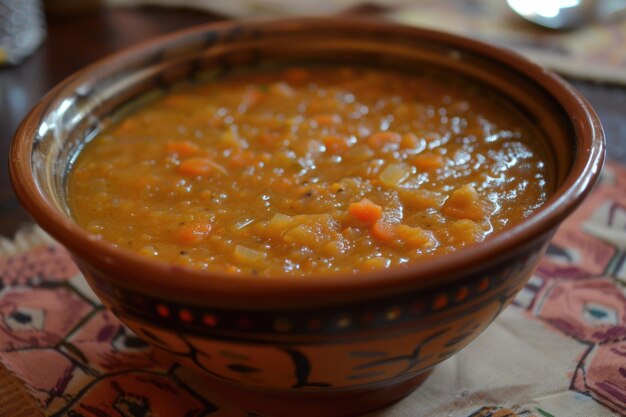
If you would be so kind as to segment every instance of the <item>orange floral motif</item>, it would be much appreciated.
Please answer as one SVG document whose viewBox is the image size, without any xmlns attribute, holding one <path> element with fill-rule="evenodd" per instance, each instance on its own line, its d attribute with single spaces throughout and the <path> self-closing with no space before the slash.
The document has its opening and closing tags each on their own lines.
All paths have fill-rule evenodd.
<svg viewBox="0 0 626 417">
<path fill-rule="evenodd" d="M 19 255 L 3 258 L 0 257 L 0 289 L 6 285 L 22 285 L 30 283 L 35 284 L 45 277 L 46 281 L 66 281 L 79 274 L 79 270 L 71 259 L 67 251 L 58 245 L 40 246 L 29 251 L 27 255 Z"/>
<path fill-rule="evenodd" d="M 527 410 L 521 410 L 517 408 L 513 409 L 511 408 L 507 408 L 491 406 L 482 407 L 482 408 L 467 417 L 538 417 L 537 415 Z"/>
<path fill-rule="evenodd" d="M 196 417 L 205 416 L 216 409 L 213 405 L 204 400 L 192 395 L 187 391 L 178 386 L 167 377 L 143 372 L 134 372 L 102 378 L 88 388 L 83 396 L 78 399 L 73 412 L 83 416 L 95 417 L 113 415 L 125 417 L 163 416 L 174 417 Z"/>
<path fill-rule="evenodd" d="M 12 350 L 20 348 L 51 347 L 59 343 L 70 330 L 80 322 L 81 318 L 91 312 L 93 307 L 70 288 L 52 283 L 46 288 L 15 287 L 6 289 L 0 300 L 0 350 Z"/>
</svg>

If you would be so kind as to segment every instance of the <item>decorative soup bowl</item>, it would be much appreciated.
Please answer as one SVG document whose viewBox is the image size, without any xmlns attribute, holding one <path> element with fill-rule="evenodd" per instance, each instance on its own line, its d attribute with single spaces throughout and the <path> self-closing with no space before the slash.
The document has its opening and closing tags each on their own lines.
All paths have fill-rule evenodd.
<svg viewBox="0 0 626 417">
<path fill-rule="evenodd" d="M 11 150 L 10 171 L 15 192 L 35 220 L 68 249 L 102 303 L 143 339 L 205 377 L 206 384 L 222 396 L 255 413 L 274 416 L 312 416 L 349 416 L 379 408 L 405 397 L 425 379 L 436 364 L 455 354 L 480 334 L 511 301 L 528 280 L 559 224 L 579 205 L 599 175 L 605 153 L 601 124 L 588 102 L 559 77 L 512 52 L 453 35 L 381 22 L 340 18 L 309 18 L 292 20 L 232 22 L 197 27 L 151 41 L 99 61 L 62 82 L 37 104 L 17 131 Z M 143 256 L 111 244 L 76 224 L 67 203 L 67 177 L 75 157 L 86 141 L 113 122 L 119 111 L 150 91 L 165 90 L 182 80 L 194 80 L 210 73 L 269 66 L 318 64 L 367 65 L 411 71 L 428 66 L 465 77 L 511 101 L 542 135 L 553 190 L 546 202 L 529 217 L 479 243 L 445 255 L 400 266 L 349 274 L 268 277 L 197 270 Z"/>
</svg>

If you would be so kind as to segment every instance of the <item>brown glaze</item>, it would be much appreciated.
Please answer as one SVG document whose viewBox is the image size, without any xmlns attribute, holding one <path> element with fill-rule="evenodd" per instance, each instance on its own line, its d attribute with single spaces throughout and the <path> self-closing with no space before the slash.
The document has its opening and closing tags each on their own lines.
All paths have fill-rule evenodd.
<svg viewBox="0 0 626 417">
<path fill-rule="evenodd" d="M 245 409 L 251 409 L 262 416 L 281 417 L 291 417 L 295 415 L 303 417 L 315 417 L 326 416 L 347 417 L 361 414 L 387 406 L 400 400 L 409 394 L 423 383 L 430 376 L 432 369 L 418 375 L 394 384 L 386 384 L 368 389 L 349 392 L 345 393 L 338 391 L 331 394 L 323 394 L 312 392 L 301 392 L 296 395 L 285 395 L 279 392 L 270 393 L 246 390 L 242 390 L 241 387 L 233 387 L 226 383 L 207 380 L 207 387 L 221 397 L 239 405 Z"/>
<path fill-rule="evenodd" d="M 511 300 L 527 280 L 557 226 L 580 203 L 598 177 L 604 154 L 603 133 L 597 117 L 586 101 L 560 78 L 515 54 L 479 42 L 442 33 L 365 20 L 320 18 L 225 23 L 203 26 L 151 41 L 96 63 L 60 84 L 35 107 L 17 132 L 11 151 L 10 174 L 19 199 L 40 225 L 70 250 L 82 271 L 102 301 L 144 339 L 215 381 L 223 381 L 231 392 L 255 391 L 246 407 L 269 414 L 285 414 L 285 409 L 271 408 L 262 398 L 278 395 L 286 402 L 299 402 L 304 392 L 321 402 L 341 394 L 352 401 L 340 401 L 323 415 L 349 415 L 375 408 L 404 396 L 421 374 L 461 349 L 481 332 Z M 227 276 L 176 267 L 114 247 L 86 233 L 70 219 L 65 201 L 64 176 L 73 154 L 83 140 L 108 122 L 114 111 L 142 93 L 209 72 L 274 63 L 301 63 L 321 61 L 377 64 L 408 69 L 434 64 L 469 76 L 515 101 L 550 141 L 545 147 L 553 162 L 556 190 L 547 204 L 525 222 L 478 245 L 438 259 L 411 266 L 333 278 L 311 276 L 306 279 Z"/>
</svg>

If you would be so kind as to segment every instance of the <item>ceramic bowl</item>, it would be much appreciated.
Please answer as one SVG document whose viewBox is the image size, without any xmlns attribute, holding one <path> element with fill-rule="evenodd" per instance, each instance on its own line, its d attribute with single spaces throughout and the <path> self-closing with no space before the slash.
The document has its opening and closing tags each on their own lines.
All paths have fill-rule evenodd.
<svg viewBox="0 0 626 417">
<path fill-rule="evenodd" d="M 153 346 L 170 354 L 181 364 L 207 377 L 205 382 L 223 396 L 256 413 L 275 416 L 348 416 L 375 409 L 400 399 L 421 383 L 435 365 L 456 353 L 481 333 L 526 283 L 558 225 L 578 206 L 598 177 L 604 154 L 603 135 L 599 120 L 587 102 L 562 79 L 514 53 L 461 37 L 388 23 L 340 18 L 312 18 L 274 21 L 233 22 L 201 26 L 148 42 L 97 62 L 61 83 L 36 105 L 16 133 L 10 156 L 11 179 L 21 202 L 43 228 L 68 248 L 96 294 L 122 321 Z M 310 276 L 304 279 L 231 276 L 195 271 L 157 261 L 112 246 L 74 224 L 68 210 L 64 180 L 74 155 L 84 141 L 110 122 L 114 113 L 149 90 L 164 89 L 182 79 L 202 78 L 205 74 L 267 65 L 320 63 L 376 64 L 409 70 L 427 65 L 462 74 L 511 99 L 544 134 L 556 187 L 548 203 L 521 224 L 459 252 L 403 268 L 336 277 Z"/>
</svg>

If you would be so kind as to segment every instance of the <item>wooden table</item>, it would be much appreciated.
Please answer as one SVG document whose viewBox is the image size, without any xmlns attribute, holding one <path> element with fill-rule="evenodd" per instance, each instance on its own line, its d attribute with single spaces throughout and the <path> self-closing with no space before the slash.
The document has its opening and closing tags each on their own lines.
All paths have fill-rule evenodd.
<svg viewBox="0 0 626 417">
<path fill-rule="evenodd" d="M 11 139 L 16 128 L 32 106 L 52 87 L 75 71 L 112 52 L 156 35 L 193 25 L 219 20 L 218 16 L 194 10 L 149 7 L 136 9 L 102 7 L 73 14 L 48 17 L 48 36 L 46 41 L 36 53 L 19 66 L 0 68 L 0 151 L 5 165 L 0 171 L 0 236 L 12 236 L 20 225 L 29 221 L 29 216 L 20 206 L 10 186 L 6 164 Z M 572 81 L 592 103 L 601 117 L 607 134 L 609 157 L 626 164 L 626 88 L 578 81 Z"/>
</svg>

